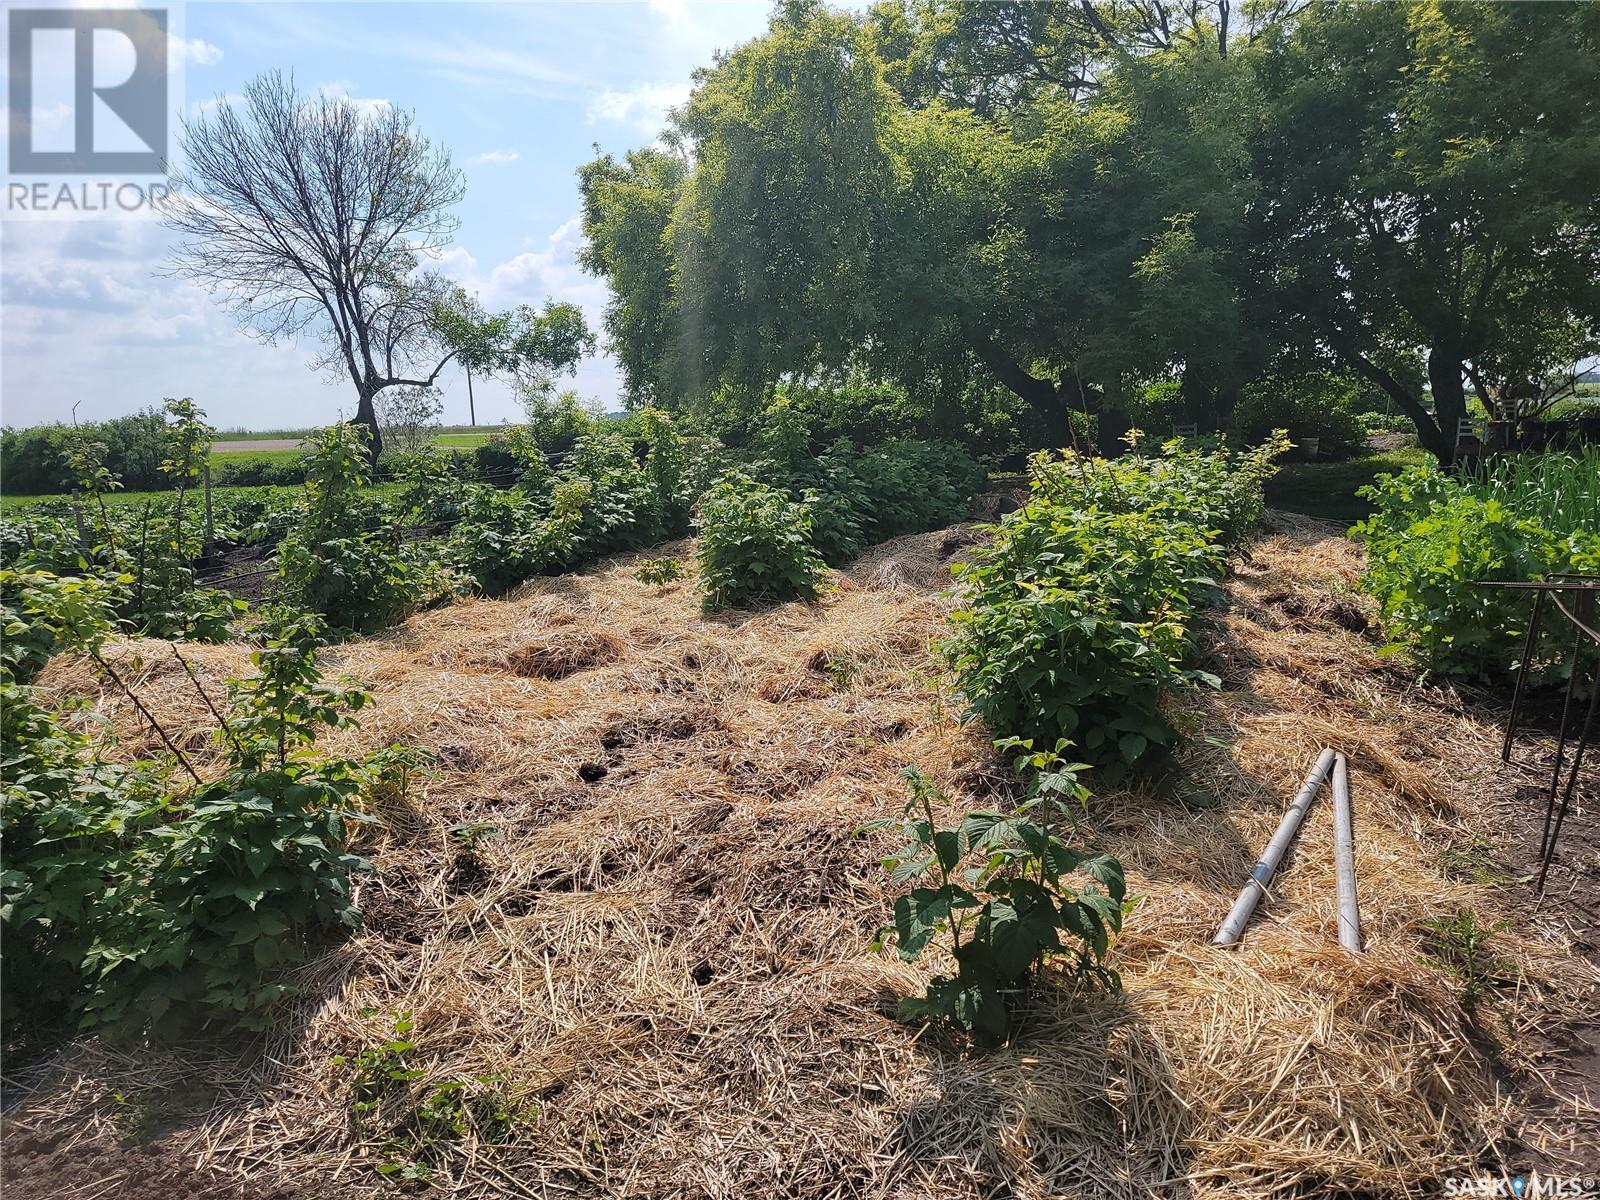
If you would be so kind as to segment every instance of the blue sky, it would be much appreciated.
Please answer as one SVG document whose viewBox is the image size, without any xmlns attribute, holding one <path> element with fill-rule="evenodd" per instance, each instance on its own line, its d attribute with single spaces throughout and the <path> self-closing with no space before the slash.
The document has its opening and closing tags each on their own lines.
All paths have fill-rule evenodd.
<svg viewBox="0 0 1600 1200">
<path fill-rule="evenodd" d="M 769 4 L 651 0 L 647 3 L 345 3 L 188 3 L 181 14 L 186 106 L 190 112 L 270 68 L 292 70 L 302 89 L 331 89 L 361 101 L 414 109 L 422 132 L 450 149 L 468 184 L 456 240 L 438 265 L 496 308 L 557 298 L 580 304 L 597 330 L 607 290 L 573 260 L 581 238 L 575 169 L 593 156 L 593 143 L 615 154 L 654 140 L 665 110 L 686 97 L 693 68 L 765 29 Z M 0 419 L 13 426 L 60 420 L 112 417 L 176 395 L 193 395 L 217 427 L 284 428 L 325 422 L 354 408 L 348 380 L 327 382 L 308 365 L 312 346 L 266 346 L 239 331 L 230 316 L 196 286 L 156 275 L 170 242 L 158 224 L 124 220 L 5 222 L 0 234 Z M 618 408 L 615 364 L 601 355 L 584 363 L 570 387 Z M 476 389 L 479 424 L 517 418 L 521 410 L 505 388 L 481 384 Z M 466 383 L 451 369 L 443 379 L 447 422 L 467 420 Z"/>
</svg>

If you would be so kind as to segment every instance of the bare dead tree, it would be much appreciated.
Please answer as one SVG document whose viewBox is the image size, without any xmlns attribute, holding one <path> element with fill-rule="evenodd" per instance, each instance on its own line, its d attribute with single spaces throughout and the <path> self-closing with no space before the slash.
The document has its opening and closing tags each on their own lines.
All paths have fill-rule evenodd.
<svg viewBox="0 0 1600 1200">
<path fill-rule="evenodd" d="M 344 96 L 301 94 L 290 77 L 275 71 L 254 78 L 239 101 L 222 98 L 213 109 L 183 125 L 184 168 L 166 214 L 169 224 L 187 237 L 170 264 L 173 272 L 198 281 L 226 300 L 243 326 L 269 342 L 312 336 L 323 346 L 315 365 L 335 375 L 348 375 L 358 394 L 355 422 L 369 425 L 374 459 L 382 447 L 374 398 L 389 386 L 430 388 L 456 352 L 439 334 L 438 307 L 451 293 L 441 276 L 421 270 L 422 260 L 445 248 L 458 225 L 451 208 L 464 196 L 463 178 L 443 148 L 433 146 L 417 129 L 414 114 L 389 106 L 360 106 Z"/>
</svg>

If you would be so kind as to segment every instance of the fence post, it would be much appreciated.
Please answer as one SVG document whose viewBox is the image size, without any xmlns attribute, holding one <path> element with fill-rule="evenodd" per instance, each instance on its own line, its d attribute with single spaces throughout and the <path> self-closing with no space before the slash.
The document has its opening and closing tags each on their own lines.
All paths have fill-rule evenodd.
<svg viewBox="0 0 1600 1200">
<path fill-rule="evenodd" d="M 204 495 L 204 536 L 202 552 L 209 553 L 213 542 L 212 489 L 211 469 L 208 460 L 203 466 L 202 472 Z"/>
</svg>

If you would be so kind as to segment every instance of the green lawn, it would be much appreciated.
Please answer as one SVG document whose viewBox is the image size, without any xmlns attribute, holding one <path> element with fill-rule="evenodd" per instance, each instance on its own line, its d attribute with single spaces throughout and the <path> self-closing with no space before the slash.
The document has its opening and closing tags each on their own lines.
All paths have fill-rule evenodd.
<svg viewBox="0 0 1600 1200">
<path fill-rule="evenodd" d="M 304 455 L 304 451 L 296 449 L 254 451 L 250 450 L 211 452 L 209 456 L 213 469 L 224 463 L 238 463 L 259 461 L 277 463 L 298 462 Z"/>
<path fill-rule="evenodd" d="M 1368 457 L 1340 462 L 1286 464 L 1265 487 L 1266 503 L 1272 507 L 1322 518 L 1352 523 L 1371 514 L 1371 504 L 1355 494 L 1357 489 L 1373 481 L 1377 476 L 1428 462 L 1432 457 L 1418 446 L 1372 454 Z"/>
<path fill-rule="evenodd" d="M 213 489 L 214 503 L 237 493 L 269 494 L 278 499 L 298 499 L 304 492 L 303 485 L 218 487 Z M 140 505 L 149 500 L 157 505 L 172 503 L 175 492 L 168 491 L 114 492 L 105 497 L 108 507 Z M 64 495 L 47 496 L 0 496 L 0 513 L 15 515 L 28 508 L 44 504 L 59 504 L 68 502 L 71 497 Z M 398 491 L 403 485 L 395 483 L 380 483 L 369 489 L 378 496 Z M 198 491 L 191 491 L 191 497 L 198 496 Z"/>
</svg>

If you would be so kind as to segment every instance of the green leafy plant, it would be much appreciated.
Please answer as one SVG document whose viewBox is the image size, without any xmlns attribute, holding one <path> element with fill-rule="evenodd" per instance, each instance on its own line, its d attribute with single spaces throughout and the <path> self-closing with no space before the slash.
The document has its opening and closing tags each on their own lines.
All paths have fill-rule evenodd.
<svg viewBox="0 0 1600 1200">
<path fill-rule="evenodd" d="M 34 592 L 38 614 L 59 646 L 84 652 L 131 701 L 168 746 L 170 758 L 122 766 L 107 762 L 104 744 L 72 730 L 5 673 L 3 835 L 5 870 L 0 876 L 8 980 L 25 963 L 38 1001 L 78 1012 L 84 1025 L 147 1025 L 179 1013 L 260 1025 L 270 1004 L 289 990 L 284 971 L 303 959 L 320 938 L 357 924 L 348 880 L 367 863 L 348 849 L 349 830 L 364 818 L 356 801 L 388 772 L 395 757 L 384 751 L 362 762 L 317 754 L 318 731 L 347 725 L 369 697 L 362 689 L 321 684 L 315 661 L 322 626 L 312 615 L 266 612 L 252 659 L 258 674 L 230 683 L 226 711 L 188 673 L 214 717 L 227 764 L 219 777 L 205 780 L 100 649 L 110 630 L 109 613 L 86 580 Z"/>
<path fill-rule="evenodd" d="M 1408 655 L 1424 672 L 1504 681 L 1519 667 L 1531 610 L 1526 594 L 1477 586 L 1486 581 L 1531 581 L 1561 573 L 1600 573 L 1600 449 L 1591 447 L 1577 457 L 1558 453 L 1509 461 L 1467 477 L 1423 466 L 1381 477 L 1359 493 L 1374 502 L 1373 516 L 1350 531 L 1369 551 L 1364 586 L 1378 599 L 1389 640 L 1385 653 Z M 1571 644 L 1559 621 L 1546 621 L 1530 662 L 1535 682 L 1562 683 L 1570 670 Z"/>
<path fill-rule="evenodd" d="M 684 577 L 685 571 L 683 564 L 678 558 L 667 556 L 644 559 L 639 565 L 636 575 L 640 582 L 647 586 L 662 587 Z"/>
<path fill-rule="evenodd" d="M 1195 451 L 1171 442 L 1157 459 L 1135 455 L 1114 462 L 1036 456 L 1029 503 L 1000 522 L 990 548 L 955 568 L 963 603 L 952 616 L 953 634 L 940 645 L 970 715 L 981 717 L 997 736 L 1029 738 L 1044 746 L 1069 738 L 1089 763 L 1117 774 L 1167 753 L 1179 737 L 1164 707 L 1166 693 L 1198 683 L 1218 686 L 1216 677 L 1184 665 L 1192 650 L 1192 625 L 1198 607 L 1216 591 L 1228 543 L 1240 541 L 1261 510 L 1261 484 L 1282 444 L 1279 439 L 1246 456 Z"/>
<path fill-rule="evenodd" d="M 1056 751 L 1036 751 L 1028 741 L 1006 743 L 1033 773 L 1029 797 L 1012 811 L 982 810 L 967 813 L 955 826 L 942 827 L 938 820 L 947 800 L 931 780 L 913 768 L 904 772 L 911 792 L 902 819 L 874 822 L 864 829 L 898 826 L 908 843 L 883 861 L 894 883 L 915 885 L 894 903 L 894 923 L 879 930 L 873 946 L 880 949 L 891 937 L 902 959 L 914 961 L 944 938 L 955 970 L 932 979 L 924 996 L 905 999 L 899 1008 L 902 1020 L 949 1020 L 987 1044 L 1008 1036 L 1014 1003 L 1042 967 L 1059 956 L 1068 959 L 1073 977 L 1081 983 L 1118 989 L 1121 978 L 1105 963 L 1114 936 L 1120 931 L 1127 897 L 1121 865 L 1110 856 L 1073 850 L 1056 831 L 1088 794 L 1075 775 L 1080 765 L 1065 762 Z"/>
<path fill-rule="evenodd" d="M 374 501 L 363 491 L 371 481 L 364 426 L 336 423 L 311 435 L 304 495 L 299 521 L 279 545 L 278 570 L 289 597 L 308 611 L 320 614 L 341 628 L 365 631 L 380 628 L 451 592 L 452 579 L 416 545 L 405 545 L 396 524 L 384 521 Z"/>
<path fill-rule="evenodd" d="M 409 1010 L 403 1010 L 393 1019 L 392 1031 L 354 1055 L 333 1057 L 332 1065 L 349 1068 L 349 1107 L 352 1127 L 359 1137 L 375 1138 L 383 1159 L 376 1172 L 397 1181 L 428 1181 L 450 1150 L 469 1138 L 492 1146 L 507 1141 L 533 1108 L 516 1096 L 503 1075 L 482 1075 L 464 1079 L 430 1079 L 427 1069 L 413 1064 L 418 1045 L 414 1039 L 415 1023 Z M 376 1009 L 363 1009 L 363 1016 L 376 1016 Z"/>
<path fill-rule="evenodd" d="M 1495 954 L 1493 943 L 1496 936 L 1510 927 L 1507 921 L 1484 923 L 1471 908 L 1461 910 L 1449 917 L 1427 919 L 1422 923 L 1430 930 L 1428 961 L 1456 978 L 1461 989 L 1461 1004 L 1470 1015 L 1498 980 L 1515 977 L 1515 965 Z"/>
<path fill-rule="evenodd" d="M 824 564 L 810 542 L 811 518 L 806 506 L 791 499 L 784 491 L 758 482 L 739 472 L 729 472 L 716 482 L 701 499 L 699 511 L 699 542 L 700 574 L 707 609 L 735 607 L 792 599 L 812 599 L 817 593 Z"/>
</svg>

